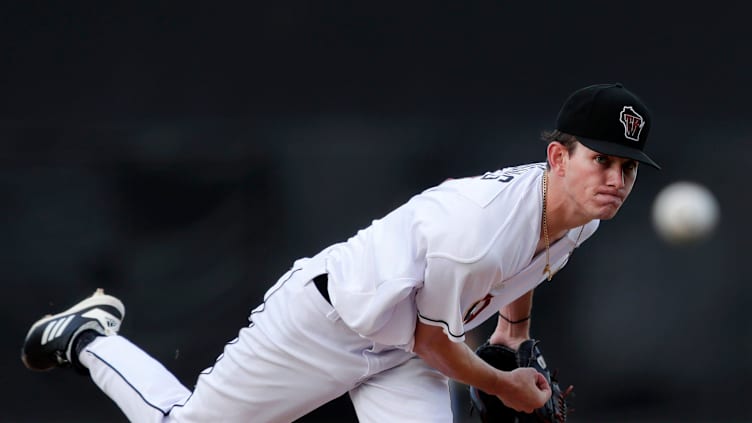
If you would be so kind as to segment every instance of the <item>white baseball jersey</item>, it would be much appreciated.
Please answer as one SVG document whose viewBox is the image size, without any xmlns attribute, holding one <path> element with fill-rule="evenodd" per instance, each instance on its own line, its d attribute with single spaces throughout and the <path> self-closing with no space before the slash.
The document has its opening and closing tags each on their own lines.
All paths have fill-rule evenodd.
<svg viewBox="0 0 752 423">
<path fill-rule="evenodd" d="M 456 342 L 464 341 L 466 331 L 478 326 L 501 308 L 532 289 L 544 280 L 545 253 L 535 257 L 535 251 L 540 235 L 542 212 L 541 180 L 546 163 L 535 163 L 490 172 L 478 177 L 449 180 L 420 194 L 344 243 L 333 246 L 325 252 L 330 294 L 335 308 L 346 324 L 362 336 L 383 344 L 411 350 L 416 318 L 427 324 L 442 326 L 450 339 Z M 594 233 L 599 223 L 596 219 L 581 228 L 576 228 L 550 247 L 550 269 L 557 270 L 564 266 L 571 251 Z"/>
<path fill-rule="evenodd" d="M 448 379 L 412 353 L 416 321 L 441 326 L 452 341 L 463 342 L 466 331 L 480 324 L 506 305 L 544 281 L 545 253 L 534 255 L 541 229 L 543 162 L 491 172 L 479 177 L 451 180 L 418 195 L 345 242 L 331 246 L 312 258 L 299 259 L 267 292 L 262 303 L 251 312 L 249 327 L 241 328 L 236 339 L 229 342 L 213 366 L 202 372 L 192 390 L 182 385 L 164 366 L 121 335 L 96 338 L 79 356 L 95 383 L 135 422 L 290 422 L 348 392 L 360 422 L 421 422 L 452 423 Z M 553 271 L 564 265 L 571 250 L 594 233 L 599 223 L 593 220 L 550 246 L 550 261 Z M 328 272 L 329 303 L 311 280 Z"/>
</svg>

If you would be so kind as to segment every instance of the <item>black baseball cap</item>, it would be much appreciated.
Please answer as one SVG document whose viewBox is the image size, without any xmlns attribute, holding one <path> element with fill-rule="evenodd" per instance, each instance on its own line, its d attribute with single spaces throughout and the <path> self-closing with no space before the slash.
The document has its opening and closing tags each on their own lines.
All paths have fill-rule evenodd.
<svg viewBox="0 0 752 423">
<path fill-rule="evenodd" d="M 619 83 L 593 85 L 577 90 L 567 98 L 559 112 L 556 123 L 556 129 L 576 137 L 578 141 L 593 150 L 604 154 L 633 159 L 659 169 L 659 165 L 648 156 L 643 150 L 649 134 L 652 120 L 648 109 L 638 97 Z"/>
</svg>

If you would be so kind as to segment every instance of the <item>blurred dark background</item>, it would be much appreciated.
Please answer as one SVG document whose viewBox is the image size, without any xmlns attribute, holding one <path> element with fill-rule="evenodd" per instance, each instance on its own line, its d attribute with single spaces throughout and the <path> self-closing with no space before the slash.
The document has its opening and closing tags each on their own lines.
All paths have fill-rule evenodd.
<svg viewBox="0 0 752 423">
<path fill-rule="evenodd" d="M 539 131 L 551 128 L 561 102 L 573 90 L 592 83 L 621 81 L 653 109 L 654 126 L 647 149 L 665 170 L 642 169 L 631 198 L 615 220 L 603 223 L 599 232 L 575 254 L 568 267 L 536 293 L 533 336 L 541 339 L 550 364 L 561 369 L 561 380 L 577 385 L 575 422 L 752 422 L 749 408 L 752 342 L 748 313 L 752 292 L 748 283 L 749 195 L 748 172 L 752 159 L 749 5 L 738 3 L 637 2 L 320 2 L 292 1 L 225 4 L 192 1 L 106 4 L 91 2 L 7 2 L 0 6 L 0 151 L 2 320 L 0 422 L 124 422 L 117 407 L 85 378 L 68 371 L 35 373 L 25 370 L 18 356 L 29 324 L 46 312 L 58 312 L 101 286 L 127 303 L 127 314 L 122 333 L 156 356 L 189 387 L 235 335 L 266 290 L 295 260 L 344 239 L 420 191 L 451 177 L 465 176 L 545 157 Z M 714 236 L 701 243 L 676 248 L 658 239 L 650 223 L 650 206 L 659 189 L 675 180 L 693 180 L 711 188 L 720 202 L 723 216 Z M 356 421 L 349 401 L 343 397 L 300 421 Z M 454 385 L 457 422 L 470 421 L 465 387 Z M 469 341 L 482 340 L 490 329 L 483 326 Z"/>
</svg>

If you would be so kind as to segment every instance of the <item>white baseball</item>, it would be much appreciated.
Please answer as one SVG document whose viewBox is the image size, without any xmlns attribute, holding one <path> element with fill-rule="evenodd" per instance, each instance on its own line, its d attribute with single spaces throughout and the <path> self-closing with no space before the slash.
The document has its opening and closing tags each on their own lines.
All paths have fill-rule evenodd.
<svg viewBox="0 0 752 423">
<path fill-rule="evenodd" d="M 697 183 L 685 181 L 671 183 L 659 192 L 654 201 L 652 212 L 653 221 L 655 228 L 661 237 L 672 244 L 686 244 L 700 241 L 711 235 L 718 223 L 720 215 L 720 207 L 713 193 L 706 187 Z"/>
</svg>

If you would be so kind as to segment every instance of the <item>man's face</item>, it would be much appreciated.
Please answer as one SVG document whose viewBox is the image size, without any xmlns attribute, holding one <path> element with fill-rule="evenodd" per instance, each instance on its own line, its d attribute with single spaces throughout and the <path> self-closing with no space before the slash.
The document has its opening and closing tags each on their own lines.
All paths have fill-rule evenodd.
<svg viewBox="0 0 752 423">
<path fill-rule="evenodd" d="M 632 190 L 637 174 L 638 162 L 634 160 L 615 156 L 606 155 L 590 149 L 580 143 L 568 157 L 566 169 L 566 192 L 575 207 L 576 213 L 581 214 L 589 219 L 607 220 L 613 218 Z"/>
</svg>

